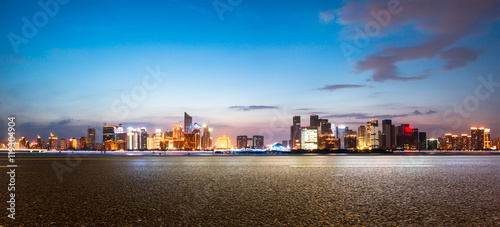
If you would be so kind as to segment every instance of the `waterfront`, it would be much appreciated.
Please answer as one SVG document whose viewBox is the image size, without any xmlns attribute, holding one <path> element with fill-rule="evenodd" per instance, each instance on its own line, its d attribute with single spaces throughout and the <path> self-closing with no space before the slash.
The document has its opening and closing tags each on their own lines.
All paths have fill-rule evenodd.
<svg viewBox="0 0 500 227">
<path fill-rule="evenodd" d="M 17 156 L 17 217 L 14 223 L 50 225 L 123 225 L 128 224 L 161 225 L 322 225 L 326 224 L 361 225 L 500 225 L 500 155 L 464 155 L 424 156 L 402 155 L 367 156 L 321 155 L 281 156 L 167 156 L 163 157 L 141 156 L 109 156 L 53 155 L 53 156 Z M 13 223 L 4 215 L 1 222 L 6 224 Z M 70 168 L 61 173 L 53 166 Z M 6 178 L 2 178 L 2 186 L 7 184 Z"/>
</svg>

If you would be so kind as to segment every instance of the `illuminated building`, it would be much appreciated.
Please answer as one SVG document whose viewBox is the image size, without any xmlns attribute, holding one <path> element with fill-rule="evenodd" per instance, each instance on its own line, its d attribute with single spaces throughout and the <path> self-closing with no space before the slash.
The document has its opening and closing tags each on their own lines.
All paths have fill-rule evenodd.
<svg viewBox="0 0 500 227">
<path fill-rule="evenodd" d="M 67 146 L 66 139 L 61 139 L 60 142 L 60 150 L 66 150 L 67 148 Z"/>
<path fill-rule="evenodd" d="M 175 126 L 174 124 L 173 131 L 173 135 L 174 139 L 182 139 L 183 137 L 183 129 L 181 124 L 176 124 Z"/>
<path fill-rule="evenodd" d="M 426 146 L 428 150 L 437 150 L 439 147 L 439 140 L 436 138 L 428 138 L 430 139 L 426 139 Z"/>
<path fill-rule="evenodd" d="M 201 148 L 201 132 L 199 128 L 195 128 L 192 133 L 185 133 L 184 136 L 185 140 L 184 147 L 185 150 L 200 150 Z"/>
<path fill-rule="evenodd" d="M 293 119 L 293 124 L 291 127 L 290 145 L 291 149 L 300 149 L 301 141 L 300 129 L 301 130 L 300 124 L 301 120 L 300 121 L 300 116 L 294 116 Z"/>
<path fill-rule="evenodd" d="M 202 150 L 210 150 L 212 147 L 212 139 L 211 135 L 212 129 L 211 127 L 205 124 L 204 123 L 203 127 L 202 148 Z"/>
<path fill-rule="evenodd" d="M 58 148 L 58 137 L 53 135 L 54 134 L 50 133 L 49 142 L 49 150 L 57 150 Z"/>
<path fill-rule="evenodd" d="M 95 129 L 90 127 L 90 125 L 87 130 L 87 134 L 88 142 L 87 144 L 88 148 L 94 150 L 96 148 L 95 135 Z"/>
<path fill-rule="evenodd" d="M 263 149 L 264 147 L 264 136 L 256 135 L 254 135 L 253 138 L 253 148 L 256 149 Z"/>
<path fill-rule="evenodd" d="M 140 131 L 139 144 L 141 150 L 147 150 L 147 140 L 148 136 L 147 131 L 145 127 L 142 127 Z"/>
<path fill-rule="evenodd" d="M 115 132 L 115 140 L 118 140 L 127 141 L 127 132 L 124 131 L 122 124 L 121 125 L 120 123 L 118 127 L 116 127 Z"/>
<path fill-rule="evenodd" d="M 19 140 L 19 148 L 22 149 L 28 148 L 26 139 L 23 137 Z"/>
<path fill-rule="evenodd" d="M 78 146 L 77 146 L 79 150 L 82 150 L 87 149 L 86 138 L 87 137 L 80 137 L 78 141 Z"/>
<path fill-rule="evenodd" d="M 246 135 L 242 135 L 244 136 L 237 136 L 237 148 L 240 149 L 246 149 L 247 147 L 247 141 L 248 139 Z"/>
<path fill-rule="evenodd" d="M 154 136 L 154 149 L 159 149 L 161 148 L 160 143 L 163 139 L 162 134 L 163 136 L 161 129 L 156 129 Z"/>
<path fill-rule="evenodd" d="M 337 132 L 338 130 L 338 136 L 336 137 L 340 139 L 340 149 L 345 149 L 345 142 L 344 138 L 346 133 L 346 130 L 348 130 L 348 128 L 344 126 L 339 126 Z"/>
<path fill-rule="evenodd" d="M 318 129 L 315 127 L 301 127 L 301 149 L 306 150 L 313 150 L 318 149 Z"/>
<path fill-rule="evenodd" d="M 358 129 L 358 142 L 357 147 L 358 145 L 358 150 L 362 150 L 367 148 L 366 143 L 366 135 L 367 135 L 366 131 L 366 127 L 364 126 L 359 126 Z"/>
<path fill-rule="evenodd" d="M 72 148 L 74 149 L 78 149 L 79 145 L 79 141 L 75 138 L 72 138 Z"/>
<path fill-rule="evenodd" d="M 340 139 L 335 137 L 333 134 L 324 134 L 322 135 L 318 135 L 318 149 L 323 150 L 336 150 L 340 149 Z"/>
<path fill-rule="evenodd" d="M 190 115 L 185 112 L 184 113 L 184 133 L 189 133 L 191 132 L 193 128 L 192 123 L 192 117 Z"/>
<path fill-rule="evenodd" d="M 113 141 L 115 140 L 115 127 L 111 125 L 104 125 L 103 128 L 103 142 L 110 140 Z"/>
<path fill-rule="evenodd" d="M 414 132 L 412 128 L 408 125 L 410 124 L 401 124 L 401 125 L 397 127 L 397 148 L 400 149 L 408 150 L 412 148 L 412 144 L 414 143 L 414 135 L 413 137 Z"/>
<path fill-rule="evenodd" d="M 366 137 L 367 142 L 367 146 L 372 148 L 373 149 L 378 149 L 379 147 L 379 139 L 378 124 L 378 120 L 376 119 L 372 119 L 371 121 L 367 122 L 367 139 Z"/>
<path fill-rule="evenodd" d="M 418 149 L 419 139 L 418 141 L 419 132 L 417 128 L 412 128 L 411 135 L 411 140 L 410 149 L 412 150 L 416 150 Z"/>
<path fill-rule="evenodd" d="M 138 148 L 138 138 L 137 131 L 134 129 L 130 127 L 128 128 L 127 129 L 127 150 L 137 150 Z"/>
<path fill-rule="evenodd" d="M 491 146 L 490 134 L 490 130 L 489 128 L 485 128 L 484 131 L 484 149 L 491 149 L 492 145 Z"/>
<path fill-rule="evenodd" d="M 226 136 L 221 136 L 216 140 L 215 147 L 217 149 L 231 149 L 232 145 L 231 144 L 231 140 Z"/>
<path fill-rule="evenodd" d="M 355 150 L 357 147 L 357 137 L 356 132 L 351 130 L 347 130 L 345 133 L 344 138 L 344 149 L 351 150 Z"/>
<path fill-rule="evenodd" d="M 331 127 L 331 123 L 328 123 L 328 119 L 319 119 L 319 125 L 320 123 L 319 130 L 320 128 L 319 134 L 331 134 L 332 132 Z"/>
<path fill-rule="evenodd" d="M 475 127 L 471 127 L 471 150 L 480 150 L 484 149 L 485 145 L 484 141 L 485 137 L 485 131 L 484 127 L 479 128 Z"/>
</svg>

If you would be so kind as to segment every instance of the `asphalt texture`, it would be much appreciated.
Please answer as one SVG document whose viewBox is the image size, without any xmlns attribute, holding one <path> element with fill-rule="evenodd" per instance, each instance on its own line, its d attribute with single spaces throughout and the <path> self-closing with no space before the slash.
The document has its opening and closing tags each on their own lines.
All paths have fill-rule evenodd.
<svg viewBox="0 0 500 227">
<path fill-rule="evenodd" d="M 16 170 L 16 220 L 8 219 L 7 202 L 2 202 L 0 225 L 11 226 L 25 225 L 86 226 L 138 225 L 151 226 L 318 226 L 328 225 L 351 226 L 500 226 L 500 156 L 337 156 L 165 156 L 161 157 L 125 156 L 91 156 L 17 157 L 16 162 L 19 166 Z M 9 195 L 7 191 L 8 175 L 3 172 L 1 179 L 2 201 L 7 201 Z M 7 172 L 8 168 L 2 166 L 1 170 Z M 0 161 L 8 163 L 3 156 Z"/>
</svg>

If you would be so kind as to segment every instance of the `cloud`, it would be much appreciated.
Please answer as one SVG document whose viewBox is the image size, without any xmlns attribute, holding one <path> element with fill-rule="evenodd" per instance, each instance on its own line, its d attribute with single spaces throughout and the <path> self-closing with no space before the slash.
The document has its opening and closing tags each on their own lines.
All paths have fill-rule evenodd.
<svg viewBox="0 0 500 227">
<path fill-rule="evenodd" d="M 266 109 L 278 109 L 278 107 L 277 106 L 273 106 L 257 105 L 252 105 L 250 106 L 232 106 L 228 107 L 231 109 L 235 109 L 245 111 L 257 110 Z"/>
<path fill-rule="evenodd" d="M 313 109 L 311 108 L 298 108 L 300 109 L 295 109 L 298 110 L 307 111 Z"/>
<path fill-rule="evenodd" d="M 478 56 L 482 51 L 473 50 L 466 47 L 455 47 L 443 52 L 440 54 L 440 58 L 444 61 L 445 61 L 445 66 L 444 64 L 443 69 L 448 70 L 453 70 L 461 67 L 465 67 L 466 66 L 468 62 L 475 62 Z"/>
<path fill-rule="evenodd" d="M 430 111 L 426 112 L 427 115 L 432 114 L 434 114 L 438 112 L 434 110 L 428 110 Z"/>
<path fill-rule="evenodd" d="M 474 62 L 481 52 L 465 47 L 452 47 L 458 42 L 470 36 L 488 29 L 491 24 L 500 18 L 500 0 L 473 1 L 469 0 L 439 0 L 401 1 L 399 7 L 395 7 L 402 12 L 395 14 L 389 14 L 391 19 L 380 20 L 381 16 L 377 19 L 374 15 L 388 9 L 388 4 L 386 0 L 370 0 L 362 2 L 348 2 L 336 12 L 338 24 L 358 27 L 363 31 L 366 25 L 378 23 L 381 29 L 380 35 L 388 34 L 392 31 L 400 31 L 407 28 L 413 29 L 417 34 L 418 40 L 402 40 L 417 44 L 405 46 L 391 46 L 369 55 L 365 56 L 359 61 L 355 63 L 355 69 L 358 73 L 373 71 L 372 80 L 376 82 L 382 82 L 390 80 L 405 81 L 420 80 L 429 77 L 424 73 L 418 73 L 413 76 L 403 76 L 408 74 L 399 70 L 398 64 L 405 61 L 430 60 L 438 55 L 444 62 L 443 70 L 451 70 L 466 66 L 469 62 Z"/>
<path fill-rule="evenodd" d="M 72 119 L 65 119 L 63 120 L 62 120 L 58 122 L 51 122 L 48 127 L 49 128 L 51 128 L 59 126 L 65 125 L 73 121 Z"/>
<path fill-rule="evenodd" d="M 407 114 L 392 114 L 372 115 L 364 113 L 355 113 L 339 114 L 335 114 L 324 116 L 324 118 L 344 118 L 365 119 L 378 119 L 395 118 L 406 117 L 414 115 L 416 116 L 421 115 L 423 115 L 422 111 L 416 110 L 414 112 Z M 429 111 L 425 113 L 427 115 L 437 113 L 437 111 L 431 110 L 429 110 Z"/>
<path fill-rule="evenodd" d="M 327 24 L 331 22 L 335 19 L 335 11 L 333 10 L 329 10 L 327 11 L 323 11 L 319 13 L 319 19 L 320 23 Z"/>
<path fill-rule="evenodd" d="M 344 84 L 340 84 L 336 85 L 325 85 L 324 87 L 316 89 L 319 90 L 328 90 L 332 91 L 341 89 L 354 88 L 359 88 L 366 87 L 366 85 L 362 85 Z"/>
<path fill-rule="evenodd" d="M 422 113 L 420 111 L 416 110 L 412 113 L 415 115 L 422 115 Z"/>
</svg>

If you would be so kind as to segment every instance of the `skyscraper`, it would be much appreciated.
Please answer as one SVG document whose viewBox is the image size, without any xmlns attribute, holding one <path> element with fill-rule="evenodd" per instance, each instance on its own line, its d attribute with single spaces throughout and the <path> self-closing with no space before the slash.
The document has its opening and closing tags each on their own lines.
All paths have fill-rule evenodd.
<svg viewBox="0 0 500 227">
<path fill-rule="evenodd" d="M 52 150 L 57 150 L 58 148 L 58 137 L 53 135 L 51 132 L 49 139 L 49 149 Z"/>
<path fill-rule="evenodd" d="M 378 120 L 376 119 L 372 119 L 371 121 L 367 122 L 367 136 L 368 138 L 368 132 L 370 136 L 368 139 L 367 137 L 367 142 L 369 139 L 370 143 L 369 146 L 373 149 L 378 149 L 379 147 L 379 137 Z"/>
<path fill-rule="evenodd" d="M 192 117 L 188 114 L 185 112 L 184 113 L 184 133 L 188 133 L 192 132 L 193 127 L 192 122 Z"/>
<path fill-rule="evenodd" d="M 310 115 L 310 127 L 315 127 L 319 128 L 320 125 L 319 116 L 314 114 L 312 115 Z"/>
<path fill-rule="evenodd" d="M 479 128 L 475 127 L 471 127 L 471 150 L 482 150 L 484 147 L 484 138 L 485 138 L 484 134 L 485 130 L 483 127 Z"/>
<path fill-rule="evenodd" d="M 421 150 L 426 150 L 427 148 L 426 141 L 427 137 L 426 139 L 426 133 L 424 132 L 419 132 L 418 138 L 419 142 L 419 146 L 418 149 Z"/>
<path fill-rule="evenodd" d="M 318 149 L 318 131 L 317 127 L 301 127 L 301 149 L 306 150 L 311 150 Z"/>
<path fill-rule="evenodd" d="M 367 135 L 366 131 L 366 127 L 364 126 L 359 126 L 358 129 L 358 142 L 357 146 L 360 151 L 366 147 L 366 135 Z"/>
<path fill-rule="evenodd" d="M 241 135 L 243 136 L 237 136 L 237 148 L 240 149 L 246 149 L 247 147 L 247 136 L 245 135 Z"/>
<path fill-rule="evenodd" d="M 203 126 L 202 146 L 202 150 L 208 150 L 212 148 L 212 139 L 211 134 L 212 128 L 209 126 L 205 124 Z"/>
<path fill-rule="evenodd" d="M 254 135 L 253 138 L 253 143 L 254 149 L 263 149 L 264 147 L 264 136 L 256 135 Z"/>
<path fill-rule="evenodd" d="M 89 125 L 87 132 L 87 137 L 89 141 L 88 145 L 87 143 L 88 148 L 92 150 L 96 149 L 95 136 L 95 129 L 90 127 Z"/>
<path fill-rule="evenodd" d="M 301 124 L 300 116 L 294 116 L 293 119 L 293 125 L 291 126 L 291 130 L 290 145 L 291 149 L 300 149 L 301 141 L 300 128 L 301 128 L 300 124 Z"/>
<path fill-rule="evenodd" d="M 382 148 L 387 149 L 395 149 L 396 147 L 396 141 L 395 128 L 393 124 L 392 126 L 392 120 L 388 119 L 382 121 L 382 137 L 383 141 L 380 141 L 381 145 Z"/>
<path fill-rule="evenodd" d="M 147 131 L 145 127 L 142 127 L 140 130 L 140 140 L 139 144 L 140 144 L 139 146 L 141 150 L 147 150 L 147 138 L 148 136 Z"/>
<path fill-rule="evenodd" d="M 103 143 L 104 143 L 109 140 L 114 141 L 115 139 L 115 127 L 111 125 L 104 125 L 103 128 Z"/>
</svg>

